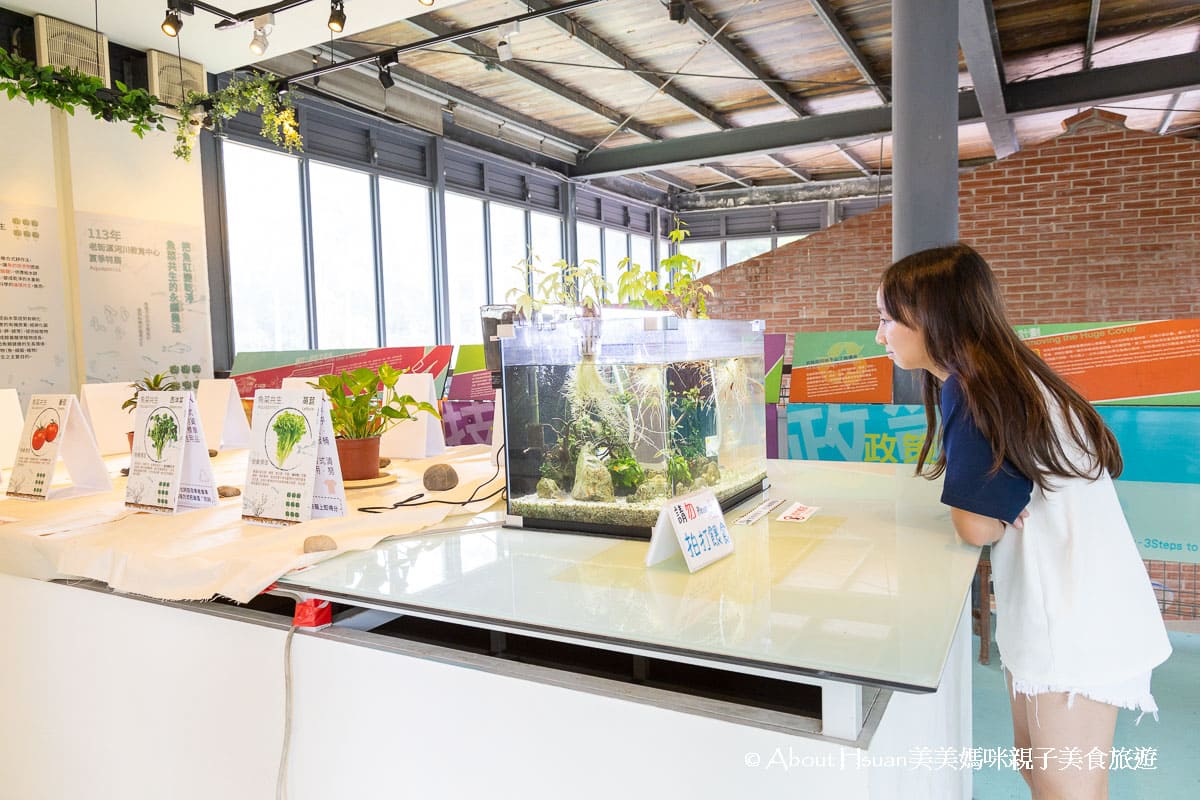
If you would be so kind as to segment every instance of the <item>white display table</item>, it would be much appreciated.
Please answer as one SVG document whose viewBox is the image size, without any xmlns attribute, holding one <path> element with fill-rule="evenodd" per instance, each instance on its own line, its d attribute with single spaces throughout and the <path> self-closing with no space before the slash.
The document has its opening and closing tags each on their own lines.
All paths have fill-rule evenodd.
<svg viewBox="0 0 1200 800">
<path fill-rule="evenodd" d="M 287 795 L 294 799 L 365 796 L 500 797 L 725 796 L 970 797 L 971 771 L 950 766 L 970 744 L 968 591 L 979 551 L 956 540 L 934 484 L 910 477 L 911 467 L 772 462 L 773 496 L 820 506 L 821 512 L 803 525 L 766 519 L 751 526 L 732 525 L 735 555 L 691 576 L 680 561 L 644 568 L 645 543 L 479 525 L 394 540 L 287 575 L 274 592 L 353 605 L 331 629 L 296 633 L 290 649 L 293 697 Z M 284 648 L 288 619 L 225 605 L 162 603 L 115 595 L 103 589 L 0 576 L 0 596 L 7 608 L 0 634 L 22 656 L 0 665 L 0 781 L 18 797 L 266 798 L 273 794 L 284 727 Z M 479 649 L 432 644 L 369 630 L 400 614 L 505 636 L 586 647 L 589 652 L 773 678 L 777 687 L 819 687 L 819 710 L 811 715 L 694 692 L 676 691 L 560 664 L 552 667 Z"/>
</svg>

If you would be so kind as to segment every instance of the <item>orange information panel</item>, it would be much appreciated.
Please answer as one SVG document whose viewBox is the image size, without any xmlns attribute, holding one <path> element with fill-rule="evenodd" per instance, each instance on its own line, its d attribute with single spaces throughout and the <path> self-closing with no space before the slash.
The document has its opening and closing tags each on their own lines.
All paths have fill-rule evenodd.
<svg viewBox="0 0 1200 800">
<path fill-rule="evenodd" d="M 790 403 L 890 403 L 892 396 L 892 362 L 885 356 L 874 356 L 792 367 L 789 399 Z"/>
<path fill-rule="evenodd" d="M 1026 343 L 1089 401 L 1097 402 L 1178 394 L 1200 390 L 1200 319 L 1184 319 L 1134 323 L 1028 339 Z"/>
</svg>

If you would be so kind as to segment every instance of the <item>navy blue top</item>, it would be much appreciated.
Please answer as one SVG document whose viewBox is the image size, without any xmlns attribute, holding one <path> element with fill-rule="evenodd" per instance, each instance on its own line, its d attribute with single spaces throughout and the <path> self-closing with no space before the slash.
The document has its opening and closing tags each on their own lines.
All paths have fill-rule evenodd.
<svg viewBox="0 0 1200 800">
<path fill-rule="evenodd" d="M 990 474 L 994 453 L 972 417 L 957 376 L 950 374 L 942 386 L 940 402 L 946 468 L 941 500 L 944 504 L 1011 524 L 1030 501 L 1033 484 L 1005 458 L 996 474 Z"/>
</svg>

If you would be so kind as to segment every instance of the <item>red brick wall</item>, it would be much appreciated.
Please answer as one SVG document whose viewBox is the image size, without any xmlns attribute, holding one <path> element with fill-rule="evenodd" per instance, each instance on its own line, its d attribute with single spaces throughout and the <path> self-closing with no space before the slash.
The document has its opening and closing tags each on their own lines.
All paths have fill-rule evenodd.
<svg viewBox="0 0 1200 800">
<path fill-rule="evenodd" d="M 960 238 L 978 249 L 997 270 L 1014 323 L 1101 321 L 1200 316 L 1200 142 L 1125 129 L 1119 116 L 1094 109 L 1071 118 L 1064 134 L 960 177 Z M 709 312 L 714 317 L 766 320 L 768 333 L 873 328 L 877 320 L 873 291 L 879 276 L 891 260 L 891 207 L 886 206 L 724 270 L 709 279 L 717 293 Z"/>
</svg>

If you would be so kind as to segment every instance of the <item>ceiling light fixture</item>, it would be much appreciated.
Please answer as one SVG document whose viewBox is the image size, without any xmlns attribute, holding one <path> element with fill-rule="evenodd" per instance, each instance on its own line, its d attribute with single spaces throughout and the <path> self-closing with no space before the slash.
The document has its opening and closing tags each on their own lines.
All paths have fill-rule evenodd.
<svg viewBox="0 0 1200 800">
<path fill-rule="evenodd" d="M 274 17 L 273 13 L 267 13 L 254 18 L 254 34 L 249 45 L 249 49 L 254 55 L 259 56 L 264 55 L 269 46 L 268 36 L 273 29 Z"/>
<path fill-rule="evenodd" d="M 687 7 L 684 0 L 668 0 L 667 6 L 668 8 L 669 19 L 682 24 L 687 21 Z"/>
<path fill-rule="evenodd" d="M 378 57 L 378 80 L 385 90 L 391 88 L 395 85 L 395 81 L 390 72 L 390 66 L 397 63 L 398 59 L 395 53 L 388 53 Z"/>
<path fill-rule="evenodd" d="M 511 45 L 512 36 L 513 37 L 520 33 L 520 26 L 519 21 L 514 21 L 500 26 L 498 29 L 499 39 L 497 46 L 497 50 L 498 60 L 502 62 L 508 61 L 513 58 L 513 53 Z"/>
<path fill-rule="evenodd" d="M 436 0 L 418 0 L 419 4 L 426 7 L 432 7 Z"/>
<path fill-rule="evenodd" d="M 327 26 L 333 33 L 341 33 L 344 29 L 346 18 L 343 6 L 343 0 L 332 0 L 330 13 Z"/>
<path fill-rule="evenodd" d="M 179 14 L 175 8 L 169 6 L 166 12 L 165 17 L 161 25 L 161 29 L 166 36 L 173 38 L 177 37 L 183 24 Z"/>
</svg>

